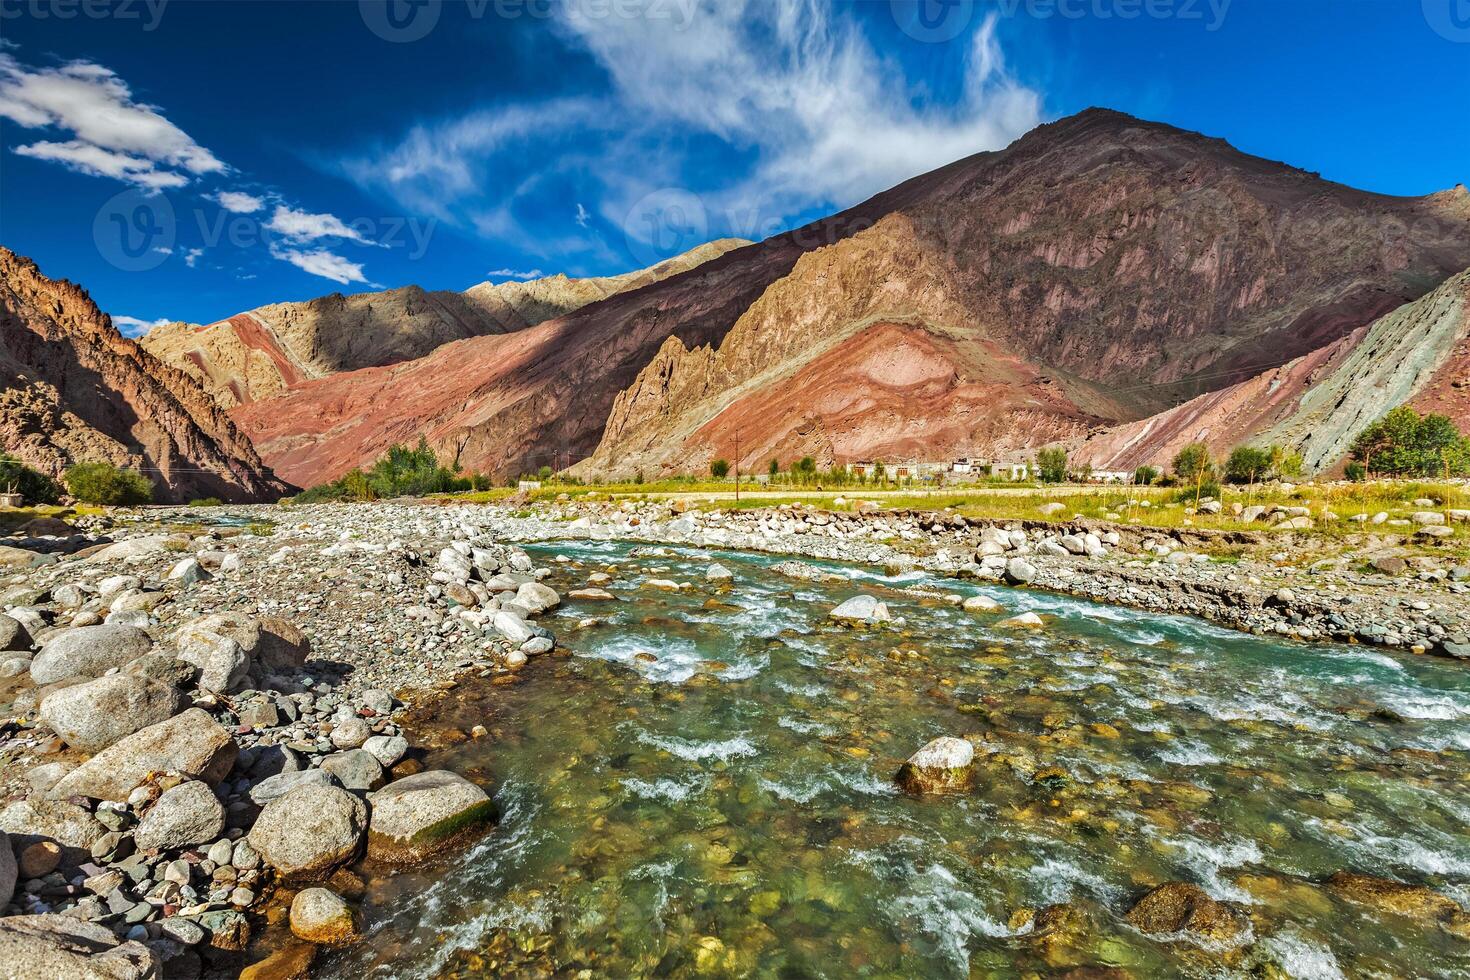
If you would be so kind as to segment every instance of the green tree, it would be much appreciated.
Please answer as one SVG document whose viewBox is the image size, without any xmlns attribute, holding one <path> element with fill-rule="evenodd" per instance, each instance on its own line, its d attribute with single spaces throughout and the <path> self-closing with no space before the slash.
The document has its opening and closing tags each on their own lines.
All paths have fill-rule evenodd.
<svg viewBox="0 0 1470 980">
<path fill-rule="evenodd" d="M 1215 465 L 1205 444 L 1196 441 L 1184 447 L 1173 459 L 1172 467 L 1176 480 L 1181 484 L 1209 483 L 1214 481 Z"/>
<path fill-rule="evenodd" d="M 1067 453 L 1065 449 L 1058 447 L 1044 448 L 1037 453 L 1035 465 L 1041 482 L 1054 483 L 1060 483 L 1066 479 L 1067 467 Z"/>
<path fill-rule="evenodd" d="M 70 493 L 82 502 L 103 505 L 132 505 L 150 503 L 153 497 L 154 483 L 131 469 L 120 468 L 105 462 L 88 462 L 74 465 L 65 471 L 63 479 Z"/>
<path fill-rule="evenodd" d="M 1345 475 L 1348 480 L 1354 482 L 1362 482 L 1366 477 L 1366 467 L 1361 463 L 1356 461 L 1348 462 L 1345 468 Z"/>
<path fill-rule="evenodd" d="M 768 467 L 768 474 L 772 481 L 779 475 L 780 469 L 779 459 L 773 458 L 769 460 Z"/>
<path fill-rule="evenodd" d="M 1269 449 L 1271 474 L 1278 478 L 1297 477 L 1302 474 L 1304 467 L 1304 461 L 1301 453 L 1287 447 L 1273 444 Z"/>
<path fill-rule="evenodd" d="M 1272 451 L 1251 446 L 1239 446 L 1232 451 L 1225 464 L 1225 478 L 1230 483 L 1253 483 L 1265 478 L 1272 467 Z"/>
<path fill-rule="evenodd" d="M 25 504 L 56 504 L 63 491 L 62 485 L 48 475 L 27 466 L 14 457 L 0 453 L 0 491 L 21 493 Z"/>
<path fill-rule="evenodd" d="M 539 468 L 537 476 L 542 481 L 546 481 L 550 480 L 553 474 L 552 468 L 548 465 L 544 465 Z"/>
<path fill-rule="evenodd" d="M 1351 445 L 1350 458 L 1364 464 L 1365 471 L 1397 476 L 1420 476 L 1463 475 L 1470 471 L 1470 444 L 1447 416 L 1435 414 L 1421 416 L 1409 406 L 1399 406 L 1361 432 Z"/>
<path fill-rule="evenodd" d="M 712 476 L 717 479 L 722 479 L 727 476 L 730 467 L 728 461 L 722 458 L 717 458 L 710 465 L 710 471 Z"/>
<path fill-rule="evenodd" d="M 1160 472 L 1157 468 L 1148 465 L 1138 466 L 1134 473 L 1133 479 L 1134 485 L 1141 485 L 1145 486 L 1153 484 L 1160 477 Z"/>
</svg>

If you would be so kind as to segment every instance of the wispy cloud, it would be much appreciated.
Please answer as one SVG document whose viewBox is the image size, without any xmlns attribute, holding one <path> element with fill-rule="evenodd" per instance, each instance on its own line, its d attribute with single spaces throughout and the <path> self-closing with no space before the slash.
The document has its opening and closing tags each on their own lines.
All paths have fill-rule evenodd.
<svg viewBox="0 0 1470 980">
<path fill-rule="evenodd" d="M 196 267 L 198 261 L 205 251 L 201 248 L 190 248 L 186 250 L 184 257 L 185 264 L 190 268 Z"/>
<path fill-rule="evenodd" d="M 125 181 L 150 190 L 181 187 L 200 175 L 227 172 L 226 165 L 163 115 L 157 107 L 133 101 L 130 87 L 110 69 L 89 61 L 74 61 L 56 68 L 36 68 L 23 65 L 12 55 L 0 50 L 0 116 L 26 129 L 53 129 L 66 132 L 67 139 L 45 140 L 14 148 L 19 155 L 60 163 L 78 172 Z"/>
<path fill-rule="evenodd" d="M 337 238 L 361 244 L 375 244 L 373 241 L 335 216 L 327 213 L 313 214 L 278 204 L 265 227 L 294 243 L 305 243 L 324 238 Z"/>
<path fill-rule="evenodd" d="M 303 250 L 272 244 L 270 252 L 274 258 L 285 261 L 310 274 L 331 280 L 340 284 L 361 283 L 372 285 L 363 274 L 363 266 L 322 248 Z"/>
<path fill-rule="evenodd" d="M 509 268 L 502 268 L 487 272 L 486 275 L 491 278 L 506 279 L 513 279 L 527 281 L 543 277 L 544 273 L 539 267 L 527 270 L 517 270 Z"/>
<path fill-rule="evenodd" d="M 574 218 L 576 224 L 583 228 L 587 228 L 591 217 L 591 215 L 581 202 L 577 202 Z"/>
<path fill-rule="evenodd" d="M 150 321 L 130 316 L 114 315 L 111 318 L 113 324 L 123 336 L 137 338 L 147 333 L 154 328 L 173 321 L 163 318 Z"/>
<path fill-rule="evenodd" d="M 221 191 L 209 196 L 214 201 L 227 211 L 240 214 L 251 214 L 259 211 L 264 208 L 265 202 L 263 198 L 245 192 L 233 191 Z"/>
</svg>

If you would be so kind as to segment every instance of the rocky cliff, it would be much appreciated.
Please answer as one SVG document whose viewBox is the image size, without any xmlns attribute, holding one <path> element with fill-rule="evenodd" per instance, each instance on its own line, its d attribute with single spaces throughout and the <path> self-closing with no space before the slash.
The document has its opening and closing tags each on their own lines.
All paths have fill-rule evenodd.
<svg viewBox="0 0 1470 980">
<path fill-rule="evenodd" d="M 304 302 L 267 305 L 209 325 L 171 323 L 151 330 L 140 342 L 155 356 L 191 375 L 225 408 L 275 398 L 306 381 L 360 368 L 386 365 L 419 358 L 452 341 L 525 329 L 623 291 L 641 287 L 687 270 L 749 242 L 724 238 L 647 268 L 615 276 L 575 279 L 559 275 L 523 282 L 483 283 L 462 292 L 424 290 L 419 285 L 347 296 L 337 293 Z"/>
<path fill-rule="evenodd" d="M 234 501 L 274 500 L 289 490 L 260 460 L 251 445 L 207 395 L 186 375 L 159 362 L 133 341 L 122 337 L 81 288 L 67 281 L 47 279 L 33 262 L 0 246 L 0 447 L 38 469 L 58 476 L 68 465 L 83 461 L 106 461 L 139 469 L 157 484 L 159 500 L 177 501 L 212 495 Z"/>
<path fill-rule="evenodd" d="M 1287 446 L 1301 452 L 1308 471 L 1328 470 L 1342 460 L 1357 435 L 1393 407 L 1407 402 L 1422 412 L 1446 413 L 1465 429 L 1470 422 L 1470 270 L 1449 279 L 1433 291 L 1302 357 L 1144 420 L 1099 432 L 1076 445 L 1075 456 L 1099 469 L 1124 470 L 1147 464 L 1166 468 L 1183 445 L 1200 440 L 1221 456 L 1240 443 Z"/>
</svg>

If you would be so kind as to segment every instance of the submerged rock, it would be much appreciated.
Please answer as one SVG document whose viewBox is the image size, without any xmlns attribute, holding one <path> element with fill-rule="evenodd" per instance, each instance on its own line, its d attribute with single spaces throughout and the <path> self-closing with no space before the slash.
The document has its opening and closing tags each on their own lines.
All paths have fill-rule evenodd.
<svg viewBox="0 0 1470 980">
<path fill-rule="evenodd" d="M 996 628 L 1007 629 L 1038 629 L 1044 627 L 1044 622 L 1035 612 L 1025 612 L 1015 616 L 1004 619 L 995 624 Z"/>
<path fill-rule="evenodd" d="M 946 736 L 934 739 L 914 753 L 900 768 L 896 777 L 898 783 L 905 791 L 916 795 L 965 793 L 973 787 L 974 748 L 968 740 Z"/>
<path fill-rule="evenodd" d="M 1425 924 L 1438 924 L 1449 933 L 1470 940 L 1470 916 L 1457 902 L 1429 888 L 1347 871 L 1339 871 L 1327 879 L 1324 886 L 1334 894 L 1348 901 L 1383 912 L 1415 920 Z"/>
<path fill-rule="evenodd" d="M 493 804 L 480 788 L 457 774 L 441 770 L 430 770 L 400 779 L 371 795 L 372 815 L 368 836 L 368 856 L 392 864 L 415 863 L 483 829 L 494 817 Z"/>
<path fill-rule="evenodd" d="M 361 938 L 356 915 L 350 906 L 337 894 L 325 888 L 315 887 L 302 890 L 295 897 L 290 905 L 289 922 L 292 933 L 299 938 L 322 945 L 336 946 L 350 944 Z"/>
<path fill-rule="evenodd" d="M 1155 935 L 1175 933 L 1189 933 L 1211 944 L 1220 945 L 1235 945 L 1250 931 L 1249 918 L 1231 904 L 1213 899 L 1198 886 L 1183 882 L 1168 882 L 1153 889 L 1144 895 L 1124 917 L 1126 922 L 1143 932 Z"/>
</svg>

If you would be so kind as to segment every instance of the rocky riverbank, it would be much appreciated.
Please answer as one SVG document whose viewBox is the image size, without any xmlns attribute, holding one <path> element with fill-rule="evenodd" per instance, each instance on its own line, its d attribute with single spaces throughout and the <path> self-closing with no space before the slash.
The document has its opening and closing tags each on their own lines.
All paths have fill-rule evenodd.
<svg viewBox="0 0 1470 980">
<path fill-rule="evenodd" d="M 1465 656 L 1470 592 L 1462 568 L 1358 563 L 1301 568 L 1282 562 L 1212 560 L 1202 549 L 1216 542 L 1197 532 L 1165 533 L 1129 527 L 1029 522 L 984 525 L 947 513 L 824 512 L 795 507 L 759 512 L 684 511 L 676 502 L 564 502 L 526 510 L 429 503 L 143 511 L 94 522 L 84 530 L 39 527 L 7 540 L 0 589 L 0 755 L 5 763 L 0 785 L 0 954 L 9 962 L 67 972 L 101 956 L 118 977 L 240 970 L 251 931 L 272 907 L 300 939 L 329 946 L 355 937 L 351 864 L 363 856 L 384 867 L 419 861 L 435 848 L 478 832 L 492 817 L 485 789 L 449 771 L 425 771 L 394 718 L 403 701 L 449 689 L 464 672 L 506 678 L 557 643 L 537 619 L 562 601 L 545 582 L 561 555 L 541 567 L 517 543 L 611 538 L 648 542 L 653 557 L 665 546 L 762 551 L 878 566 L 900 587 L 911 570 L 1043 588 L 1160 612 L 1195 614 L 1244 630 Z M 302 945 L 275 954 L 300 959 L 312 948 Z M 797 562 L 786 575 L 822 574 Z M 595 573 L 585 583 L 587 598 L 600 587 Z M 872 601 L 861 618 L 875 618 L 882 602 Z"/>
</svg>

